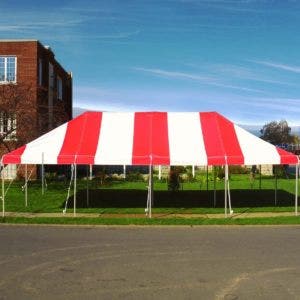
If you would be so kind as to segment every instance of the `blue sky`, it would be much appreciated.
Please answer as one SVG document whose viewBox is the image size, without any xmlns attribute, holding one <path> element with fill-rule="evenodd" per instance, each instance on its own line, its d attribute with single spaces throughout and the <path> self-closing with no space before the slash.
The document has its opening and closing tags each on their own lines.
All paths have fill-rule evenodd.
<svg viewBox="0 0 300 300">
<path fill-rule="evenodd" d="M 112 110 L 207 111 L 217 111 L 238 123 L 251 124 L 263 124 L 272 120 L 286 119 L 291 125 L 300 125 L 300 1 L 250 0 L 167 0 L 161 1 L 147 0 L 55 1 L 12 1 L 0 2 L 0 39 L 15 38 L 39 39 L 43 44 L 51 46 L 59 60 L 66 69 L 73 72 L 74 80 L 74 106 L 98 110 Z"/>
</svg>

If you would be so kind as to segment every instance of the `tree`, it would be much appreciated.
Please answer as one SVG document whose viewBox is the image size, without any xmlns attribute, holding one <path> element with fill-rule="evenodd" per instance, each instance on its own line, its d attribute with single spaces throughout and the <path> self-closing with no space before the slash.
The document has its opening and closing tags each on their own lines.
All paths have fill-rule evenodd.
<svg viewBox="0 0 300 300">
<path fill-rule="evenodd" d="M 30 86 L 18 84 L 4 84 L 0 86 L 0 124 L 1 128 L 0 135 L 0 145 L 5 147 L 6 151 L 10 151 L 19 146 L 25 143 L 30 139 L 34 137 L 35 127 L 34 129 L 35 121 L 34 123 L 35 109 L 34 104 L 32 100 L 33 92 L 32 88 Z"/>
<path fill-rule="evenodd" d="M 39 95 L 35 95 L 36 89 L 27 84 L 17 83 L 19 84 L 6 84 L 0 85 L 0 147 L 5 148 L 5 152 L 9 152 L 16 148 L 25 144 L 44 133 L 68 120 L 68 116 L 64 106 L 64 102 L 60 100 L 58 101 L 54 100 L 50 112 L 48 102 L 48 91 L 38 87 L 37 94 Z M 54 94 L 52 98 L 56 99 L 56 94 Z"/>
<path fill-rule="evenodd" d="M 273 121 L 264 125 L 262 129 L 260 131 L 261 135 L 260 137 L 266 141 L 276 145 L 284 143 L 292 143 L 295 141 L 296 137 L 290 133 L 291 129 L 288 125 L 288 124 L 286 120 L 282 120 L 278 122 L 277 121 Z"/>
</svg>

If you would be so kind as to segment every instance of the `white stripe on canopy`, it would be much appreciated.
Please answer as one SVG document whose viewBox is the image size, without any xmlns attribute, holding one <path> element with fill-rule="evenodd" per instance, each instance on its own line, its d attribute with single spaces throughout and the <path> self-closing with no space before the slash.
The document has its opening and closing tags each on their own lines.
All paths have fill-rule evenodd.
<svg viewBox="0 0 300 300">
<path fill-rule="evenodd" d="M 43 164 L 57 164 L 57 158 L 60 152 L 65 136 L 67 128 L 67 123 L 62 125 L 42 136 L 35 140 L 31 143 L 27 144 L 24 152 L 21 157 L 21 164 L 36 164 L 39 160 L 42 164 L 42 154 L 44 158 Z"/>
<path fill-rule="evenodd" d="M 200 123 L 200 118 L 199 113 L 183 113 L 170 112 L 168 115 L 168 131 L 169 137 L 170 159 L 170 165 L 207 165 L 207 158 L 203 138 L 202 131 Z"/>
<path fill-rule="evenodd" d="M 242 151 L 244 156 L 244 165 L 265 164 L 280 164 L 280 156 L 275 146 L 263 140 L 258 138 L 254 135 L 250 133 L 238 126 L 234 125 L 238 140 Z"/>
<path fill-rule="evenodd" d="M 120 165 L 132 165 L 133 130 L 134 132 L 134 113 L 130 112 L 126 113 L 103 112 L 101 125 L 100 134 L 98 145 L 95 157 L 95 164 Z"/>
</svg>

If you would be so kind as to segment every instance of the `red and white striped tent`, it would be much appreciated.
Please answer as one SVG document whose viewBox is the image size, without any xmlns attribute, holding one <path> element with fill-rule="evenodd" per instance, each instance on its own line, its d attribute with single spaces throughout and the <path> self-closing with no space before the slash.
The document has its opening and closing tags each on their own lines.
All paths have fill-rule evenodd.
<svg viewBox="0 0 300 300">
<path fill-rule="evenodd" d="M 216 112 L 129 112 L 125 113 L 109 112 L 86 112 L 76 118 L 60 126 L 26 145 L 6 154 L 2 158 L 1 164 L 72 164 L 74 168 L 74 215 L 76 215 L 76 165 L 80 164 L 91 165 L 195 165 L 203 166 L 214 165 L 225 165 L 225 215 L 227 215 L 227 198 L 231 213 L 231 206 L 228 176 L 228 165 L 292 164 L 296 165 L 295 211 L 297 215 L 298 175 L 298 156 L 276 147 L 251 134 Z M 150 171 L 148 191 L 147 210 L 151 218 L 152 188 L 152 167 Z M 2 175 L 2 189 L 3 217 L 5 212 L 4 203 L 4 179 Z M 26 181 L 25 187 L 27 191 L 27 171 L 25 171 Z M 27 203 L 27 192 L 25 193 L 25 202 Z"/>
<path fill-rule="evenodd" d="M 24 146 L 4 155 L 2 159 L 2 164 L 65 164 L 110 165 L 243 165 L 278 164 L 298 164 L 298 156 L 276 147 L 251 134 L 216 112 L 126 112 L 122 113 L 112 112 L 86 112 L 76 118 L 64 124 Z"/>
</svg>

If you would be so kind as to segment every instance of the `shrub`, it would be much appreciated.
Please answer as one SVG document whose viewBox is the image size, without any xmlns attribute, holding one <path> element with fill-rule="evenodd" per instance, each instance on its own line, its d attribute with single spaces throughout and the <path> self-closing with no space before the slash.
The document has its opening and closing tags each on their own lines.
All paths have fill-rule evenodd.
<svg viewBox="0 0 300 300">
<path fill-rule="evenodd" d="M 180 180 L 179 171 L 183 169 L 181 169 L 177 167 L 171 167 L 170 169 L 168 183 L 168 190 L 174 191 L 178 191 L 180 187 Z"/>
<path fill-rule="evenodd" d="M 126 180 L 129 181 L 143 181 L 144 179 L 142 175 L 143 174 L 141 174 L 138 172 L 129 172 L 126 176 Z"/>
<path fill-rule="evenodd" d="M 229 173 L 232 174 L 247 174 L 249 173 L 249 169 L 245 167 L 237 165 L 235 166 L 234 164 L 233 166 L 229 166 Z"/>
<path fill-rule="evenodd" d="M 223 179 L 225 176 L 225 168 L 221 167 L 222 166 L 217 166 L 215 170 L 216 173 L 216 177 L 220 179 Z"/>
</svg>

